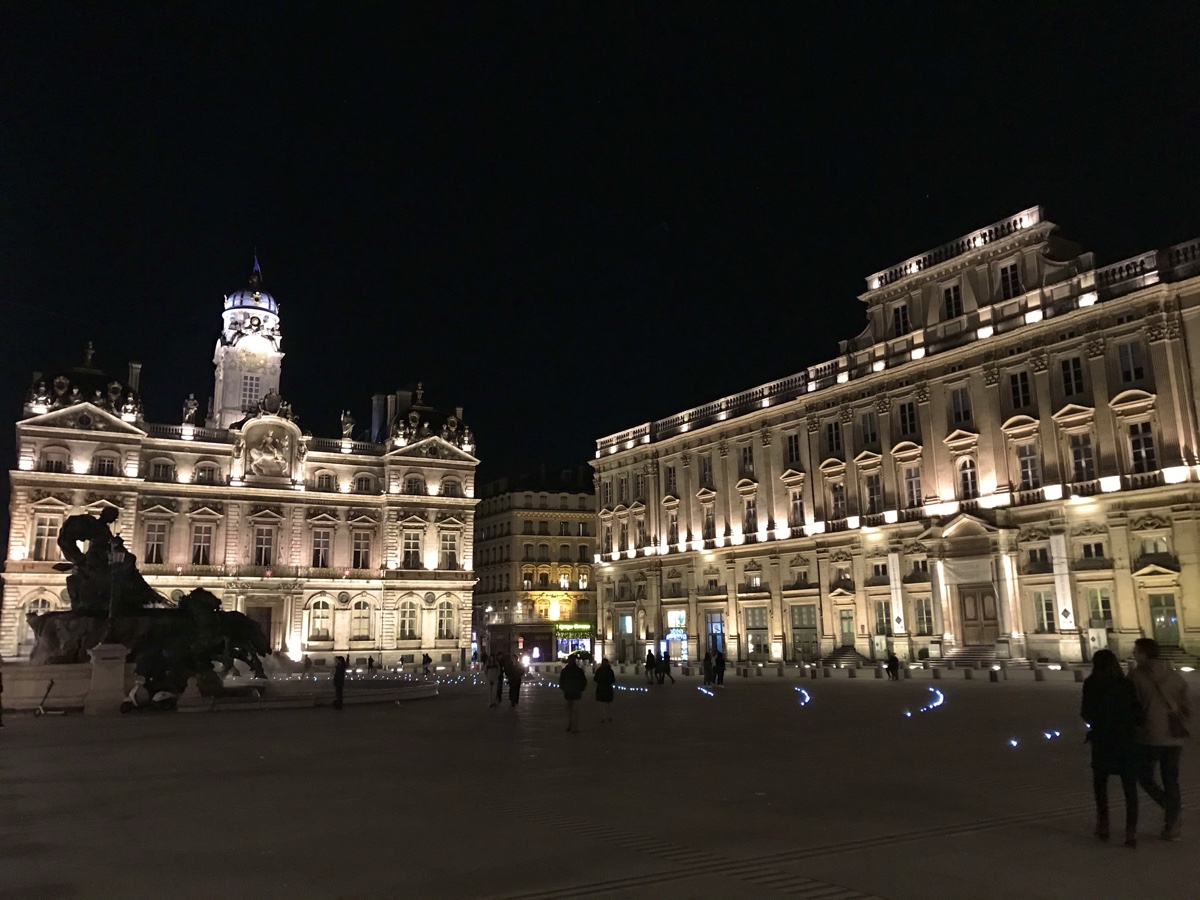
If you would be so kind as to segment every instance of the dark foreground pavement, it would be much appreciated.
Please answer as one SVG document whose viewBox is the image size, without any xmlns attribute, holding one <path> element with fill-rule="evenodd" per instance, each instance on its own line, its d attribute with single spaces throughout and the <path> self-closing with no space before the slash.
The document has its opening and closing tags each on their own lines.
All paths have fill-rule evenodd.
<svg viewBox="0 0 1200 900">
<path fill-rule="evenodd" d="M 1184 752 L 1185 841 L 1170 845 L 1156 840 L 1162 814 L 1144 795 L 1140 849 L 1101 844 L 1091 837 L 1090 782 L 1075 685 L 944 682 L 945 704 L 919 713 L 934 697 L 927 683 L 823 680 L 804 682 L 808 704 L 792 682 L 733 682 L 710 698 L 684 679 L 646 693 L 618 692 L 613 724 L 601 725 L 595 703 L 584 701 L 581 735 L 566 734 L 563 703 L 556 689 L 528 685 L 520 708 L 488 709 L 480 687 L 452 686 L 437 700 L 365 707 L 191 715 L 146 714 L 110 719 L 8 717 L 0 736 L 0 898 L 389 898 L 412 897 L 823 898 L 1014 898 L 1199 897 L 1200 747 Z M 1120 790 L 1113 781 L 1114 819 L 1121 822 Z"/>
</svg>

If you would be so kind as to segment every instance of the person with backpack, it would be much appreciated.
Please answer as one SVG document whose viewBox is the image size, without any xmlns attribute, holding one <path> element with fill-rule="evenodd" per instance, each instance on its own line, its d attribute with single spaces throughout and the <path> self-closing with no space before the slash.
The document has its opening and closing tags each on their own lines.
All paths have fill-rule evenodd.
<svg viewBox="0 0 1200 900">
<path fill-rule="evenodd" d="M 574 653 L 568 659 L 560 674 L 559 685 L 566 700 L 568 712 L 568 724 L 567 731 L 571 733 L 578 733 L 578 712 L 577 707 L 587 683 L 586 675 L 578 663 Z"/>
<path fill-rule="evenodd" d="M 1141 759 L 1139 783 L 1154 802 L 1165 810 L 1164 828 L 1160 836 L 1165 841 L 1181 841 L 1181 795 L 1179 781 L 1180 760 L 1184 742 L 1189 735 L 1187 724 L 1190 712 L 1186 683 L 1168 662 L 1161 659 L 1159 644 L 1151 638 L 1140 638 L 1133 643 L 1136 666 L 1130 676 L 1136 690 L 1143 717 L 1138 732 Z M 1161 772 L 1161 786 L 1156 779 L 1156 768 Z"/>
</svg>

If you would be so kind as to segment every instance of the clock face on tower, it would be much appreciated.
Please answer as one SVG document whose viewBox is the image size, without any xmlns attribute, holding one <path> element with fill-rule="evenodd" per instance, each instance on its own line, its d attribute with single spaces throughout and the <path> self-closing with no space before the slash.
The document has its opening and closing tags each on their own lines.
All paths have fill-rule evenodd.
<svg viewBox="0 0 1200 900">
<path fill-rule="evenodd" d="M 261 322 L 260 318 L 255 316 L 250 318 L 250 324 L 252 328 L 257 329 L 261 327 Z"/>
</svg>

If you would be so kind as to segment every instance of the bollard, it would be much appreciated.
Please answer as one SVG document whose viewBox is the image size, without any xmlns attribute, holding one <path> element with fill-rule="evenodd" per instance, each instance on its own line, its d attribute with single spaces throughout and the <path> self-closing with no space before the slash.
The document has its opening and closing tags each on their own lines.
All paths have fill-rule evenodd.
<svg viewBox="0 0 1200 900">
<path fill-rule="evenodd" d="M 884 678 L 885 670 L 881 667 L 875 667 L 875 676 L 876 680 Z"/>
<path fill-rule="evenodd" d="M 903 679 L 908 680 L 912 678 L 912 670 L 908 666 L 904 666 L 901 671 Z"/>
<path fill-rule="evenodd" d="M 824 665 L 821 669 L 823 679 L 824 678 L 832 678 L 832 668 Z"/>
<path fill-rule="evenodd" d="M 847 669 L 849 678 L 858 678 L 858 666 Z"/>
<path fill-rule="evenodd" d="M 946 668 L 951 669 L 956 669 L 956 664 L 954 660 L 947 660 L 946 664 Z"/>
<path fill-rule="evenodd" d="M 931 675 L 933 679 L 938 680 L 942 679 L 942 669 L 938 667 L 931 668 Z"/>
<path fill-rule="evenodd" d="M 993 669 L 989 671 L 989 681 L 992 683 L 999 683 L 1000 679 L 1000 671 Z"/>
<path fill-rule="evenodd" d="M 1075 683 L 1083 683 L 1086 678 L 1086 672 L 1081 669 L 1073 669 Z"/>
<path fill-rule="evenodd" d="M 967 680 L 972 680 L 974 677 L 974 669 L 970 668 L 967 668 L 963 670 L 964 672 L 964 678 Z"/>
<path fill-rule="evenodd" d="M 811 678 L 815 679 L 820 677 L 820 669 L 814 666 L 808 670 L 809 674 Z"/>
<path fill-rule="evenodd" d="M 1034 675 L 1035 681 L 1039 682 L 1043 682 L 1047 679 L 1045 679 L 1046 670 L 1039 667 L 1034 670 Z"/>
</svg>

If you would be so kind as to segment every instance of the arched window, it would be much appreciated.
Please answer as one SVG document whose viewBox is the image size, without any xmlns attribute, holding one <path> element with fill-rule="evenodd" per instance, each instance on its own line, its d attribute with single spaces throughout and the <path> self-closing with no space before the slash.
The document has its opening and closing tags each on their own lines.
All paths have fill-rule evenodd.
<svg viewBox="0 0 1200 900">
<path fill-rule="evenodd" d="M 437 639 L 451 639 L 455 637 L 454 618 L 454 610 L 453 605 L 449 600 L 444 600 L 438 603 L 437 612 Z"/>
<path fill-rule="evenodd" d="M 967 457 L 961 463 L 959 469 L 959 495 L 961 500 L 969 500 L 976 499 L 979 495 L 977 469 L 973 458 Z"/>
<path fill-rule="evenodd" d="M 18 623 L 21 634 L 20 647 L 21 655 L 26 655 L 31 651 L 36 640 L 33 628 L 29 624 L 25 615 L 22 615 Z M 44 597 L 37 597 L 29 600 L 25 607 L 25 614 L 39 616 L 50 611 L 51 607 L 51 601 Z"/>
<path fill-rule="evenodd" d="M 424 480 L 419 476 L 409 476 L 405 479 L 404 486 L 404 493 L 409 494 L 425 494 Z"/>
<path fill-rule="evenodd" d="M 47 448 L 42 451 L 40 462 L 41 471 L 57 473 L 66 473 L 68 466 L 68 455 L 66 450 L 59 448 Z"/>
<path fill-rule="evenodd" d="M 95 455 L 92 462 L 92 474 L 100 476 L 114 476 L 118 475 L 118 461 L 116 456 L 108 453 L 104 453 Z"/>
<path fill-rule="evenodd" d="M 417 604 L 412 600 L 402 602 L 400 606 L 399 627 L 399 638 L 402 640 L 412 640 L 416 639 Z"/>
<path fill-rule="evenodd" d="M 570 583 L 570 577 L 568 573 L 564 572 L 559 575 L 559 588 L 565 590 L 569 589 Z"/>
<path fill-rule="evenodd" d="M 369 475 L 358 475 L 355 480 L 355 491 L 359 493 L 370 493 L 373 488 L 373 478 Z"/>
<path fill-rule="evenodd" d="M 449 479 L 444 479 L 441 484 L 441 488 L 440 492 L 442 496 L 449 497 L 462 497 L 463 495 L 461 484 L 457 480 Z"/>
<path fill-rule="evenodd" d="M 371 608 L 369 602 L 360 599 L 354 602 L 352 607 L 351 628 L 351 640 L 362 641 L 371 639 Z"/>
<path fill-rule="evenodd" d="M 316 482 L 316 489 L 319 491 L 335 491 L 335 479 L 333 474 L 328 472 L 324 472 L 317 475 Z"/>
<path fill-rule="evenodd" d="M 310 641 L 327 641 L 331 639 L 331 607 L 329 602 L 325 600 L 318 600 L 312 603 L 310 611 Z"/>
<path fill-rule="evenodd" d="M 196 467 L 194 479 L 195 483 L 206 484 L 215 484 L 217 481 L 217 467 L 211 464 L 201 464 Z"/>
<path fill-rule="evenodd" d="M 581 590 L 586 590 L 588 586 L 588 574 L 585 572 L 581 572 L 579 576 L 579 586 Z"/>
</svg>

